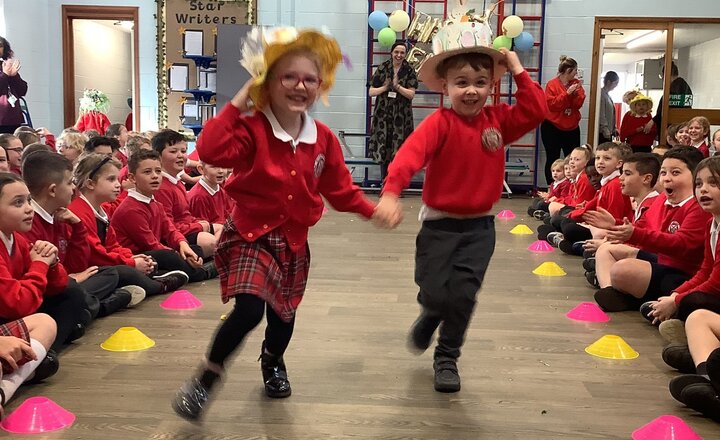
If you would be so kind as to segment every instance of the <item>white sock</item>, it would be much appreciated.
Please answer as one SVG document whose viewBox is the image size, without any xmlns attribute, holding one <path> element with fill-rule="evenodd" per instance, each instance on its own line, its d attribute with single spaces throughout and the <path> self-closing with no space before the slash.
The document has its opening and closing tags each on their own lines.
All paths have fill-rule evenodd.
<svg viewBox="0 0 720 440">
<path fill-rule="evenodd" d="M 2 376 L 2 380 L 0 382 L 0 387 L 3 391 L 5 396 L 5 402 L 9 401 L 21 384 L 27 380 L 32 374 L 45 357 L 47 352 L 44 346 L 38 341 L 34 339 L 30 339 L 31 346 L 37 357 L 37 360 L 27 362 L 12 373 Z"/>
</svg>

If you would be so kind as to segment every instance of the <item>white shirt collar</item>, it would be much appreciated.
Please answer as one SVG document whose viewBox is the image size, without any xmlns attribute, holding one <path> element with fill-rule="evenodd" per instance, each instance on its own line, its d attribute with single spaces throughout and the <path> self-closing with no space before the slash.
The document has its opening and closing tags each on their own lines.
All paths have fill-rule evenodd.
<svg viewBox="0 0 720 440">
<path fill-rule="evenodd" d="M 568 179 L 564 177 L 564 178 L 558 181 L 554 181 L 552 184 L 552 187 L 555 188 L 560 184 Z"/>
<path fill-rule="evenodd" d="M 710 230 L 710 239 L 711 249 L 713 258 L 714 260 L 717 248 L 718 236 L 718 230 L 720 226 L 718 223 L 717 219 L 713 219 Z"/>
<path fill-rule="evenodd" d="M 6 236 L 4 232 L 0 231 L 0 238 L 4 244 L 7 250 L 8 254 L 8 255 L 12 256 L 12 251 L 14 243 L 14 234 L 11 233 L 9 236 Z"/>
<path fill-rule="evenodd" d="M 129 189 L 128 192 L 128 197 L 130 197 L 143 203 L 148 204 L 153 200 L 154 200 L 154 196 L 150 197 L 148 197 L 140 193 L 135 189 Z"/>
<path fill-rule="evenodd" d="M 651 198 L 656 197 L 659 195 L 657 191 L 654 190 L 650 192 L 638 203 L 634 213 L 634 221 L 637 222 L 640 218 L 643 212 L 642 207 L 643 203 L 648 199 Z"/>
<path fill-rule="evenodd" d="M 164 171 L 161 172 L 161 173 L 163 177 L 169 180 L 173 185 L 177 185 L 177 184 L 181 177 L 184 173 L 184 171 L 182 171 L 175 176 L 173 176 L 168 173 Z"/>
<path fill-rule="evenodd" d="M 214 189 L 209 186 L 209 183 L 208 185 L 202 177 L 198 182 L 211 196 L 213 196 L 218 192 L 220 188 L 218 184 L 218 188 Z"/>
<path fill-rule="evenodd" d="M 82 194 L 80 194 L 80 198 L 88 204 L 91 208 L 96 218 L 102 221 L 107 224 L 109 223 L 109 219 L 106 213 L 102 207 L 101 206 L 99 211 L 95 209 L 86 197 Z"/>
<path fill-rule="evenodd" d="M 619 170 L 615 170 L 613 173 L 605 177 L 602 177 L 601 180 L 601 186 L 605 186 L 606 183 L 620 175 L 620 171 Z"/>
<path fill-rule="evenodd" d="M 671 203 L 670 201 L 666 199 L 665 204 L 665 205 L 673 207 L 681 207 L 689 201 L 693 199 L 695 195 L 691 195 L 691 196 L 680 202 L 681 203 L 675 204 Z"/>
<path fill-rule="evenodd" d="M 34 200 L 31 200 L 31 204 L 36 214 L 40 215 L 42 219 L 46 221 L 47 223 L 52 224 L 54 223 L 54 219 L 53 215 L 50 214 L 41 206 Z"/>
<path fill-rule="evenodd" d="M 314 144 L 317 142 L 317 128 L 314 121 L 306 111 L 303 115 L 303 125 L 297 139 L 293 139 L 280 125 L 268 104 L 262 112 L 266 117 L 270 123 L 273 130 L 273 135 L 279 140 L 283 142 L 291 142 L 294 150 L 299 143 Z"/>
</svg>

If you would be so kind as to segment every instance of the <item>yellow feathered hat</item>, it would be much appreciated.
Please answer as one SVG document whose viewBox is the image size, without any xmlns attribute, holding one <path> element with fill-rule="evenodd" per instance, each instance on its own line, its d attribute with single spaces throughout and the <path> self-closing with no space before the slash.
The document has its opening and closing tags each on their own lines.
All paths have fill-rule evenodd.
<svg viewBox="0 0 720 440">
<path fill-rule="evenodd" d="M 647 101 L 652 107 L 653 103 L 653 99 L 648 96 L 641 94 L 643 93 L 639 93 L 633 97 L 630 101 L 628 105 L 632 107 L 636 104 L 642 101 Z"/>
<path fill-rule="evenodd" d="M 334 84 L 336 68 L 342 60 L 342 53 L 336 40 L 330 36 L 313 29 L 299 30 L 291 27 L 265 28 L 256 27 L 249 32 L 243 45 L 241 63 L 255 80 L 249 91 L 250 96 L 257 109 L 263 109 L 267 104 L 267 97 L 262 93 L 262 89 L 267 79 L 267 73 L 272 66 L 288 52 L 299 50 L 306 50 L 316 55 L 320 64 L 320 77 L 322 81 L 319 90 L 319 94 L 323 102 L 327 104 L 327 95 Z"/>
</svg>

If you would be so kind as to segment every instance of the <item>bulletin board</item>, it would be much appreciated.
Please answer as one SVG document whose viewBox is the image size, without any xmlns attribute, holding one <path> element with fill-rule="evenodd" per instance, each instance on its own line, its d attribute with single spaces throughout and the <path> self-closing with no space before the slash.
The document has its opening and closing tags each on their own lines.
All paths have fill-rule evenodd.
<svg viewBox="0 0 720 440">
<path fill-rule="evenodd" d="M 195 62 L 184 57 L 184 55 L 201 55 L 209 57 L 217 56 L 218 25 L 256 24 L 256 0 L 157 0 L 157 64 L 158 86 L 158 123 L 160 127 L 166 127 L 176 130 L 182 129 L 180 118 L 188 107 L 183 105 L 193 99 L 191 95 L 179 90 L 182 84 L 187 84 L 189 89 L 200 88 L 210 90 L 217 87 L 216 76 L 204 69 L 198 69 Z"/>
</svg>

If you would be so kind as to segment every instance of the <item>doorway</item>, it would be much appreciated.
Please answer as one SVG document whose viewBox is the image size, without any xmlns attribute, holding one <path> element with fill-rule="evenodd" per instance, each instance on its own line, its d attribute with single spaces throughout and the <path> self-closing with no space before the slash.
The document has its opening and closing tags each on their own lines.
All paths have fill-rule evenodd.
<svg viewBox="0 0 720 440">
<path fill-rule="evenodd" d="M 139 60 L 138 7 L 126 7 L 76 6 L 62 5 L 64 126 L 69 127 L 75 124 L 79 115 L 79 101 L 84 89 L 91 88 L 100 90 L 106 94 L 110 100 L 108 116 L 112 123 L 130 123 L 127 129 L 131 131 L 138 128 L 140 102 L 139 87 Z"/>
</svg>

